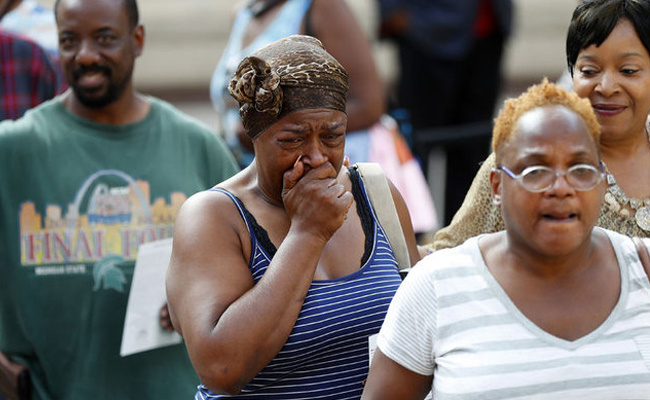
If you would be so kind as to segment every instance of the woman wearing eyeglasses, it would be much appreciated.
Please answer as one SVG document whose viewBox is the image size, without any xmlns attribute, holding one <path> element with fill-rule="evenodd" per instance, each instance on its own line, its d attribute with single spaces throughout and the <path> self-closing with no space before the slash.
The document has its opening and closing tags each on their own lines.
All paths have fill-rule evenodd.
<svg viewBox="0 0 650 400">
<path fill-rule="evenodd" d="M 508 101 L 494 123 L 493 145 L 497 167 L 490 172 L 491 196 L 502 212 L 505 230 L 473 237 L 459 247 L 437 251 L 417 264 L 397 291 L 377 339 L 378 348 L 373 359 L 362 399 L 423 399 L 430 390 L 434 399 L 647 399 L 650 390 L 650 269 L 642 265 L 632 238 L 595 226 L 606 189 L 599 147 L 600 128 L 589 101 L 545 81 L 513 100 Z"/>
<path fill-rule="evenodd" d="M 567 35 L 566 52 L 569 70 L 572 76 L 574 89 L 579 96 L 589 99 L 602 129 L 600 151 L 607 168 L 605 201 L 596 225 L 631 236 L 650 237 L 650 120 L 648 116 L 650 109 L 650 25 L 648 21 L 650 14 L 650 0 L 585 0 L 579 4 L 574 12 Z M 489 179 L 490 171 L 494 166 L 494 156 L 490 156 L 478 173 L 462 205 L 449 226 L 439 231 L 434 238 L 433 247 L 437 249 L 455 246 L 480 233 L 497 231 L 503 229 L 503 221 L 498 208 L 491 204 Z"/>
</svg>

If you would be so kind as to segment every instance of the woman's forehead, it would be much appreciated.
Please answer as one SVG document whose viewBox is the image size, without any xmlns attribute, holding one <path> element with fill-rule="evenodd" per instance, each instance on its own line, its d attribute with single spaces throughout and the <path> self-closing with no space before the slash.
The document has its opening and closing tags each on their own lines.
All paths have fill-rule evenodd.
<svg viewBox="0 0 650 400">
<path fill-rule="evenodd" d="M 516 123 L 512 138 L 505 146 L 506 153 L 515 153 L 519 156 L 525 155 L 519 153 L 544 153 L 560 151 L 564 148 L 571 148 L 573 152 L 583 147 L 587 152 L 597 153 L 597 146 L 586 125 L 579 115 L 564 106 L 555 105 L 535 108 L 523 114 Z"/>
</svg>

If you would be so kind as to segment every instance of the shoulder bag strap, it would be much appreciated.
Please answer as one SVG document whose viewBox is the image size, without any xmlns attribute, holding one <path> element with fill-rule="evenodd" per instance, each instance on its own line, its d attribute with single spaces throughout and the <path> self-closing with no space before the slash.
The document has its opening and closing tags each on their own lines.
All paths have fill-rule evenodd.
<svg viewBox="0 0 650 400">
<path fill-rule="evenodd" d="M 357 163 L 356 165 L 364 182 L 364 185 L 380 223 L 386 233 L 389 242 L 395 255 L 400 270 L 410 268 L 411 266 L 408 250 L 398 215 L 390 190 L 387 179 L 379 165 L 376 163 Z"/>
</svg>

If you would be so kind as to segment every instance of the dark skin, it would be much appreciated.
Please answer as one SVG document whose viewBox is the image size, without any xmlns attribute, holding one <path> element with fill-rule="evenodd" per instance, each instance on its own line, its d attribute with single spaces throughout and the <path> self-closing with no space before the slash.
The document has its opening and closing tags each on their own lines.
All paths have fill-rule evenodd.
<svg viewBox="0 0 650 400">
<path fill-rule="evenodd" d="M 344 0 L 313 0 L 311 14 L 311 26 L 312 34 L 322 42 L 326 50 L 344 66 L 349 76 L 350 87 L 347 101 L 346 112 L 348 116 L 348 131 L 354 131 L 368 128 L 378 121 L 385 110 L 385 91 L 375 64 L 370 43 L 356 20 L 354 15 Z M 242 45 L 245 47 L 269 26 L 275 18 L 285 2 L 281 1 L 259 17 L 253 18 L 247 26 Z M 244 145 L 250 141 L 241 129 L 240 138 Z M 304 20 L 299 33 L 305 34 L 305 25 Z"/>
<path fill-rule="evenodd" d="M 602 156 L 610 171 L 616 178 L 617 182 L 627 195 L 641 199 L 650 197 L 650 167 L 650 147 L 646 125 L 650 107 L 650 54 L 641 41 L 632 23 L 626 19 L 621 19 L 604 42 L 599 46 L 592 45 L 579 52 L 573 72 L 573 83 L 575 91 L 582 97 L 589 98 L 595 110 L 603 131 L 600 141 Z"/>
<path fill-rule="evenodd" d="M 220 192 L 204 192 L 193 196 L 183 205 L 176 222 L 173 253 L 167 278 L 167 291 L 173 323 L 185 340 L 191 360 L 203 384 L 215 393 L 236 394 L 275 357 L 286 341 L 301 310 L 304 298 L 313 280 L 334 279 L 348 275 L 359 269 L 364 249 L 364 234 L 351 192 L 351 184 L 343 158 L 345 114 L 334 109 L 298 110 L 280 119 L 253 141 L 257 157 L 249 167 L 219 186 L 236 195 L 267 231 L 277 251 L 263 277 L 255 285 L 249 269 L 251 241 L 247 227 L 232 201 Z M 418 256 L 408 212 L 398 193 L 393 191 L 412 259 L 417 260 Z"/>
<path fill-rule="evenodd" d="M 589 191 L 577 191 L 570 186 L 565 178 L 558 178 L 551 188 L 541 193 L 530 193 L 502 173 L 493 172 L 491 178 L 493 193 L 503 199 L 502 208 L 507 232 L 487 237 L 479 243 L 489 269 L 520 311 L 544 331 L 567 341 L 573 341 L 593 331 L 604 322 L 616 304 L 620 293 L 620 273 L 613 249 L 606 235 L 600 231 L 592 231 L 602 200 L 603 184 Z M 545 165 L 562 171 L 577 163 L 598 164 L 598 148 L 576 115 L 562 106 L 540 108 L 524 114 L 518 122 L 515 136 L 497 156 L 501 164 L 511 166 L 518 172 L 530 165 Z"/>
<path fill-rule="evenodd" d="M 555 337 L 568 341 L 574 341 L 594 331 L 607 319 L 618 302 L 621 283 L 619 266 L 611 243 L 604 232 L 592 229 L 599 212 L 604 189 L 603 183 L 588 191 L 578 191 L 569 185 L 564 176 L 557 177 L 554 184 L 547 190 L 537 193 L 529 192 L 502 172 L 494 171 L 491 176 L 492 194 L 501 204 L 506 230 L 484 236 L 479 239 L 479 247 L 487 268 L 517 308 L 536 326 Z M 541 164 L 561 172 L 576 164 L 598 165 L 598 145 L 578 115 L 562 106 L 548 106 L 534 109 L 520 117 L 516 124 L 514 137 L 496 151 L 498 164 L 505 165 L 516 174 L 528 167 Z M 362 400 L 398 399 L 405 400 L 423 399 L 431 388 L 432 376 L 419 375 L 401 366 L 378 350 L 375 354 Z"/>
<path fill-rule="evenodd" d="M 147 115 L 150 105 L 147 99 L 135 91 L 131 78 L 135 58 L 141 55 L 144 44 L 144 27 L 140 25 L 132 28 L 125 7 L 116 7 L 114 0 L 62 0 L 56 11 L 56 17 L 59 36 L 59 49 L 60 61 L 67 83 L 72 87 L 78 84 L 91 98 L 103 96 L 112 80 L 117 80 L 118 95 L 112 102 L 100 107 L 91 107 L 81 102 L 71 88 L 62 95 L 63 105 L 73 113 L 81 117 L 100 123 L 120 125 L 139 121 Z M 80 68 L 90 69 L 99 67 L 104 68 L 108 72 L 94 73 L 88 72 L 75 77 L 74 71 Z"/>
</svg>

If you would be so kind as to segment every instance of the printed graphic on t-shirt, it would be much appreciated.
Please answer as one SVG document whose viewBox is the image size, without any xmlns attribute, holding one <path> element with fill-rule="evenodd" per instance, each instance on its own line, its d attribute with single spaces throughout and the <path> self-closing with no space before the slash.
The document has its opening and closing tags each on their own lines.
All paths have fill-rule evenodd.
<svg viewBox="0 0 650 400">
<path fill-rule="evenodd" d="M 122 265 L 125 261 L 131 263 L 136 259 L 138 246 L 143 243 L 171 237 L 173 232 L 173 223 L 180 207 L 187 197 L 183 192 L 170 193 L 169 202 L 161 197 L 151 201 L 149 183 L 141 180 L 136 180 L 124 172 L 116 170 L 101 170 L 88 177 L 68 204 L 46 204 L 43 216 L 38 211 L 34 202 L 28 201 L 21 205 L 19 216 L 21 243 L 21 263 L 23 267 L 32 267 L 36 276 L 86 274 L 93 274 L 94 290 L 110 289 L 122 292 L 127 281 Z"/>
</svg>

